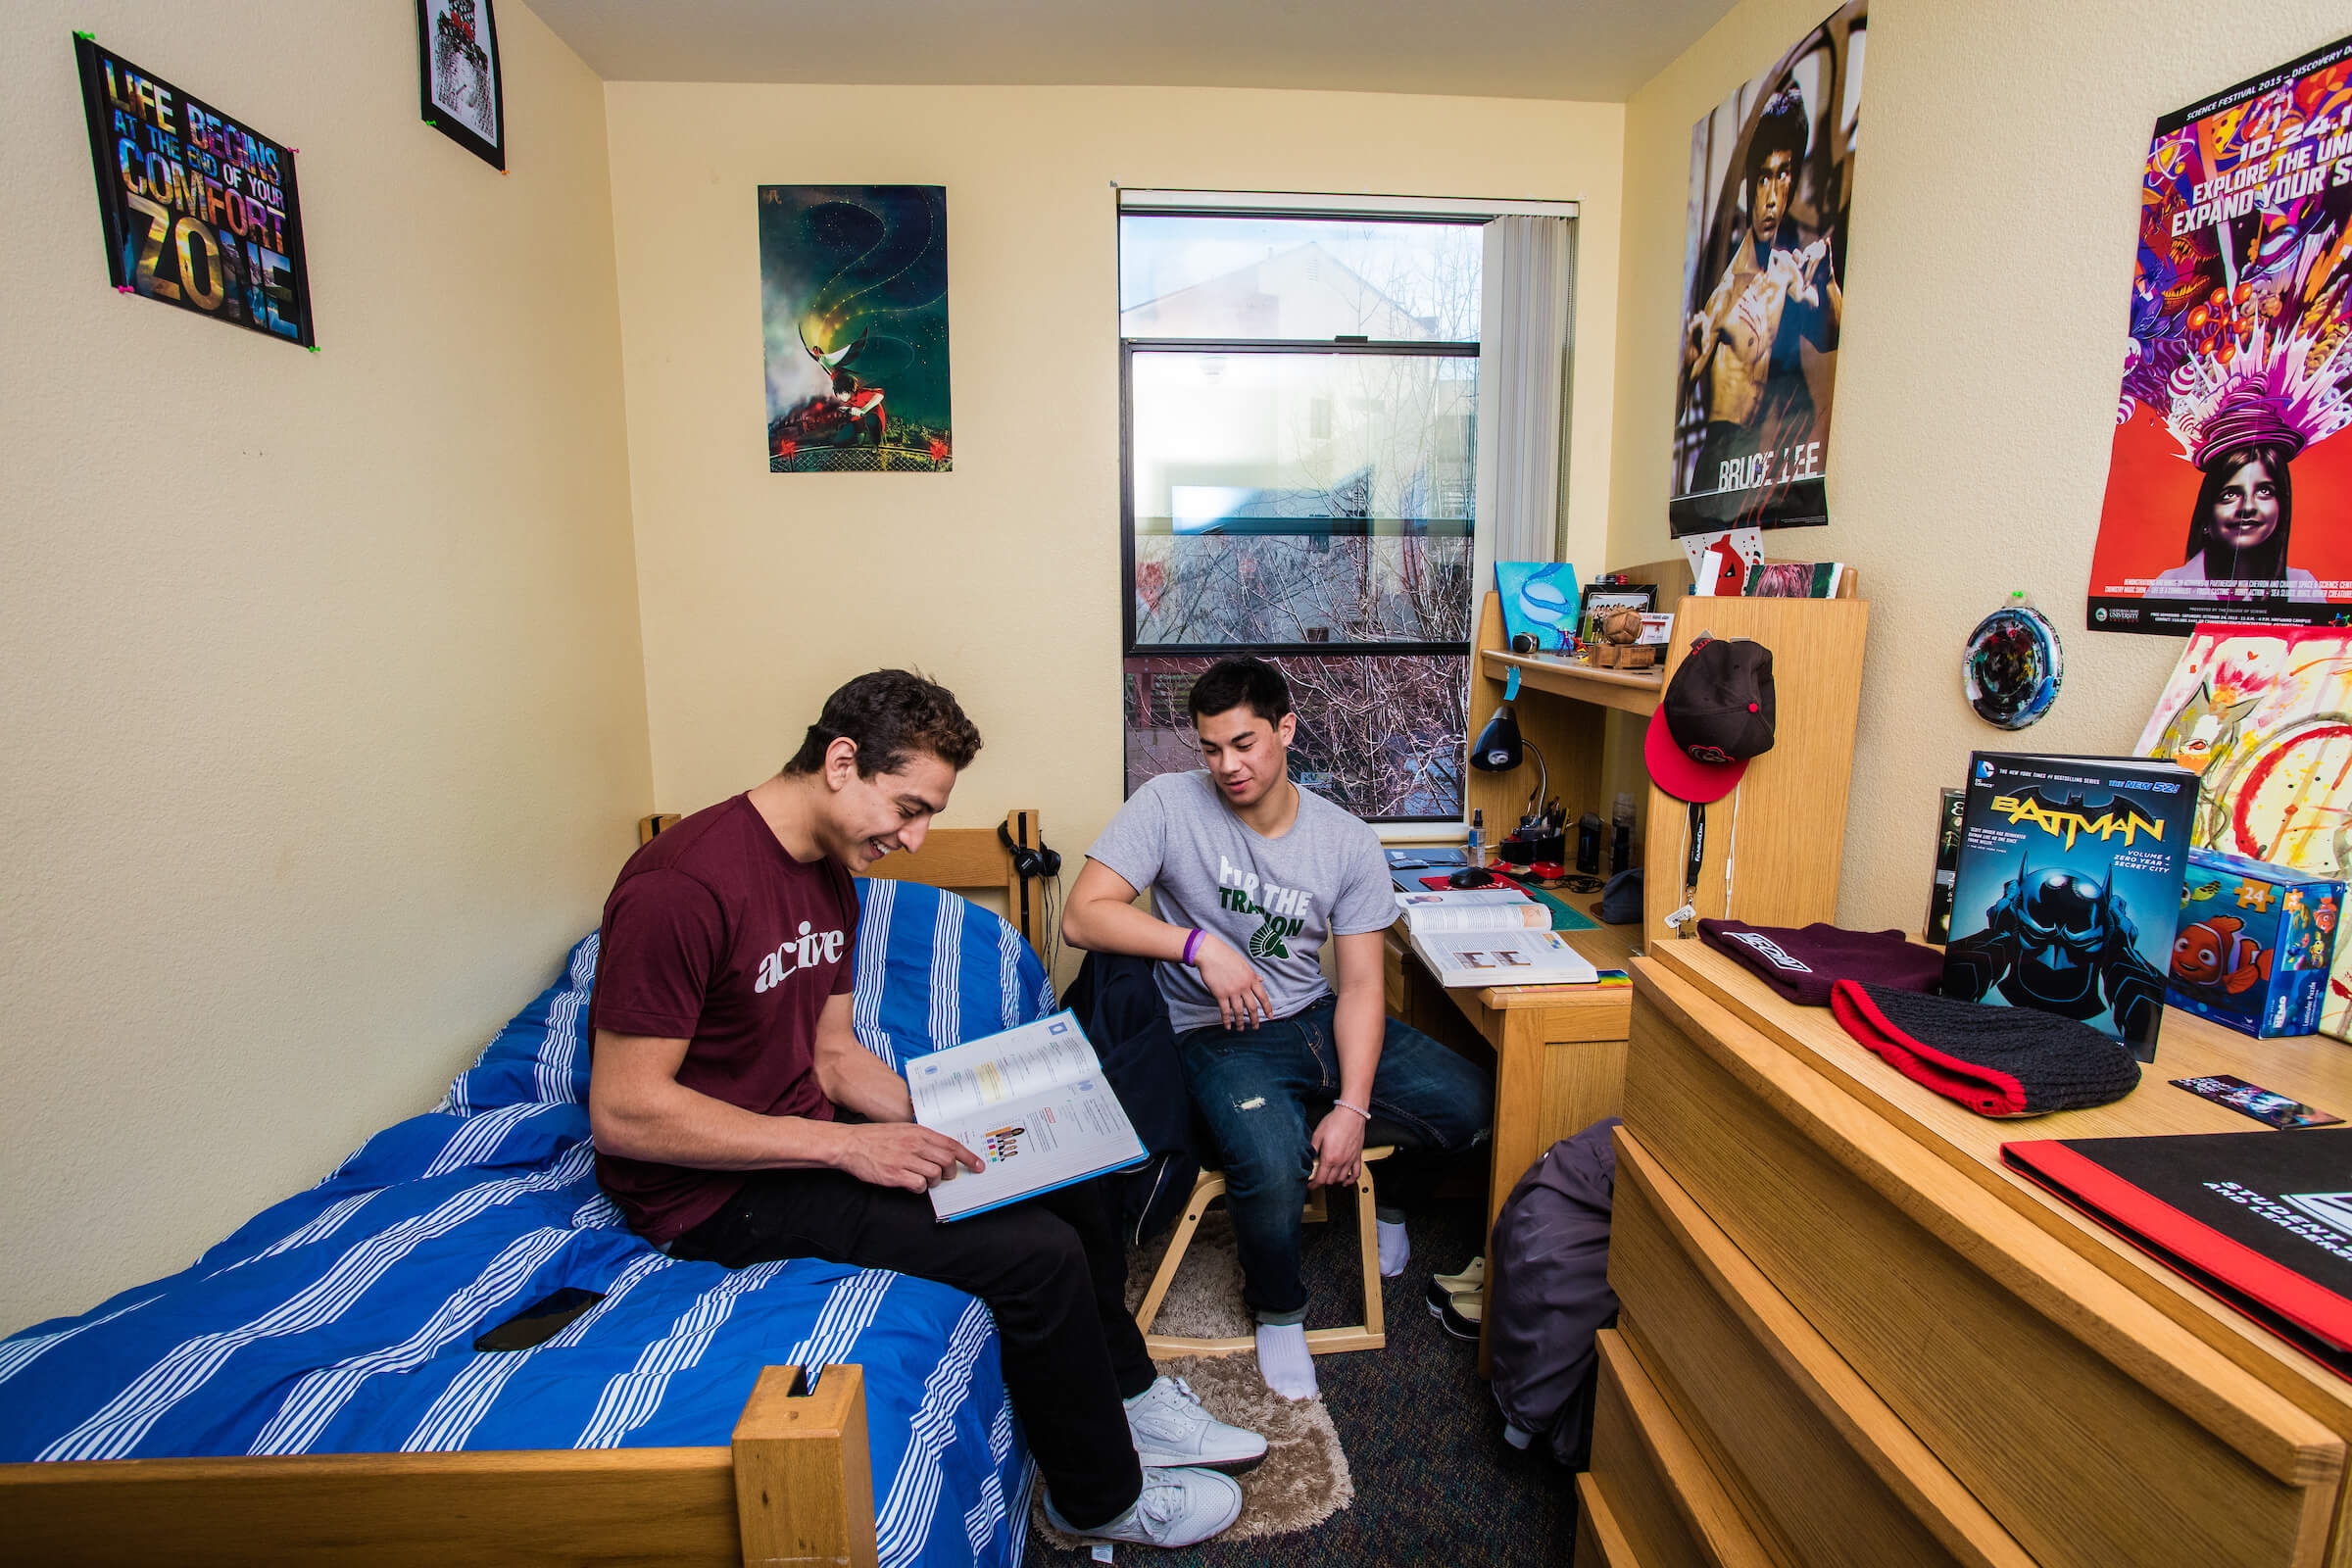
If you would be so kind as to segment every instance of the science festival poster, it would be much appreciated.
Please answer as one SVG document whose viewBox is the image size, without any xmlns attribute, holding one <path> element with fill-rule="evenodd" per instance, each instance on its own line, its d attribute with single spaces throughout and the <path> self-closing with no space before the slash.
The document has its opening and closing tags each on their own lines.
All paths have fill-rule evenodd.
<svg viewBox="0 0 2352 1568">
<path fill-rule="evenodd" d="M 758 190 L 769 467 L 772 472 L 949 471 L 953 467 L 945 187 L 912 185 L 841 187 L 763 185 Z"/>
<path fill-rule="evenodd" d="M 310 348 L 316 346 L 291 150 L 76 33 L 75 44 L 111 277 L 115 287 Z"/>
<path fill-rule="evenodd" d="M 1866 29 L 1866 4 L 1859 0 L 1835 12 L 1767 70 L 1741 86 L 1693 127 L 1670 512 L 1676 536 L 1741 526 L 1780 527 L 1827 523 L 1825 472 L 1838 334 Z"/>
<path fill-rule="evenodd" d="M 2145 166 L 2126 353 L 2105 498 L 2092 563 L 2087 624 L 2092 629 L 2184 635 L 2201 622 L 2352 625 L 2352 38 L 2346 38 L 2157 121 Z"/>
</svg>

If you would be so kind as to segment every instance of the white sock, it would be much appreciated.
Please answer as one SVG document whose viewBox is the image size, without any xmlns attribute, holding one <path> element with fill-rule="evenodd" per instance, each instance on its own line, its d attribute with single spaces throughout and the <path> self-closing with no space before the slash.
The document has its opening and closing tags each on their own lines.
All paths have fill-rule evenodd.
<svg viewBox="0 0 2352 1568">
<path fill-rule="evenodd" d="M 1286 1398 L 1300 1400 L 1313 1398 L 1319 1390 L 1303 1324 L 1279 1325 L 1259 1324 L 1255 1332 L 1257 1357 L 1262 1379 L 1271 1391 Z"/>
<path fill-rule="evenodd" d="M 1384 1277 L 1395 1278 L 1403 1274 L 1410 1260 L 1410 1246 L 1405 1223 L 1381 1219 L 1376 1221 L 1380 1272 Z"/>
</svg>

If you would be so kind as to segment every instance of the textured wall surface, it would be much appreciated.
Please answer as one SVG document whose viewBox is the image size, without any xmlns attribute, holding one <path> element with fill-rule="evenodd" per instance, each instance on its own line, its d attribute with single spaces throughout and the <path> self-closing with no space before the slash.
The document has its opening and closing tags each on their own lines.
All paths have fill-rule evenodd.
<svg viewBox="0 0 2352 1568">
<path fill-rule="evenodd" d="M 0 140 L 10 159 L 0 255 L 14 283 L 0 312 L 0 712 L 6 917 L 0 925 L 0 1333 L 175 1268 L 261 1206 L 318 1179 L 370 1130 L 426 1107 L 480 1042 L 552 975 L 566 944 L 590 926 L 651 797 L 622 421 L 602 83 L 514 0 L 499 6 L 513 172 L 504 177 L 418 122 L 414 9 L 236 0 L 191 8 L 118 0 L 24 0 L 0 10 Z M 109 288 L 69 28 L 74 28 L 297 149 L 320 351 L 317 356 Z"/>
<path fill-rule="evenodd" d="M 690 810 L 752 784 L 782 762 L 834 685 L 879 663 L 916 663 L 956 689 L 988 743 L 959 787 L 949 820 L 984 824 L 1014 805 L 1042 808 L 1049 840 L 1075 859 L 1121 803 L 1119 410 L 1113 181 L 1129 186 L 1575 199 L 1583 202 L 1567 541 L 1571 559 L 1596 562 L 1604 548 L 1615 313 L 1620 106 L 1185 89 L 814 88 L 614 83 L 608 86 L 630 443 L 657 795 L 663 810 Z M 756 186 L 798 182 L 947 185 L 956 452 L 949 474 L 769 474 L 765 466 Z"/>
<path fill-rule="evenodd" d="M 1839 906 L 1844 924 L 1916 928 L 1925 914 L 1939 787 L 1959 782 L 1972 748 L 2112 754 L 2130 749 L 2183 643 L 2179 639 L 2084 631 L 2083 608 L 2117 399 L 2144 154 L 2155 118 L 2333 39 L 2352 27 L 2340 3 L 2283 0 L 2248 7 L 2123 0 L 1877 0 L 1869 31 L 1843 326 L 1828 472 L 1831 525 L 1767 536 L 1772 555 L 1854 564 L 1873 608 Z M 1614 563 L 1675 555 L 1665 521 L 1690 127 L 1738 83 L 1765 68 L 1833 8 L 1827 0 L 1747 0 L 1629 102 L 1610 550 Z M 2062 632 L 2067 678 L 2049 717 L 2024 732 L 2002 732 L 1975 717 L 1961 694 L 1958 658 L 1969 629 L 2012 589 L 2026 589 Z"/>
</svg>

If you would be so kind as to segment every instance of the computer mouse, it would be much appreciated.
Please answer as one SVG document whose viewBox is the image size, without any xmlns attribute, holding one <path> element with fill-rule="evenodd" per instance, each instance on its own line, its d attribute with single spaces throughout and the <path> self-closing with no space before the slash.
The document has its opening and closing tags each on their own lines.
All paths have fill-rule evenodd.
<svg viewBox="0 0 2352 1568">
<path fill-rule="evenodd" d="M 1496 885 L 1498 879 L 1492 873 L 1482 868 L 1469 867 L 1453 873 L 1446 879 L 1449 887 L 1456 889 L 1479 889 Z"/>
</svg>

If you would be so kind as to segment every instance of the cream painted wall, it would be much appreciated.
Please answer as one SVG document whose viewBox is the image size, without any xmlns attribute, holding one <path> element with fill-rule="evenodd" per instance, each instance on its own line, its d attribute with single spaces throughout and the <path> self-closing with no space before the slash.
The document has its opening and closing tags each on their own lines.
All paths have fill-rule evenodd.
<svg viewBox="0 0 2352 1568">
<path fill-rule="evenodd" d="M 513 172 L 503 177 L 418 122 L 413 8 L 223 0 L 199 8 L 122 0 L 24 0 L 0 10 L 0 140 L 9 157 L 0 255 L 14 283 L 0 309 L 0 852 L 8 868 L 0 977 L 7 1085 L 0 1119 L 0 1334 L 173 1269 L 265 1204 L 315 1182 L 370 1131 L 425 1108 L 497 1024 L 550 979 L 566 944 L 590 927 L 651 794 L 625 462 L 602 83 L 516 0 L 499 5 Z M 70 26 L 297 146 L 321 352 L 314 356 L 108 287 Z"/>
<path fill-rule="evenodd" d="M 2104 488 L 2146 143 L 2156 117 L 2343 34 L 2342 4 L 2305 0 L 2228 8 L 2178 0 L 2049 5 L 2038 0 L 1880 0 L 1871 14 L 1837 404 L 1827 471 L 1832 524 L 1768 539 L 1773 554 L 1855 564 L 1873 608 L 1838 914 L 1846 925 L 1916 927 L 1924 916 L 1939 786 L 1959 783 L 1972 748 L 2109 754 L 2129 750 L 2182 645 L 2180 640 L 2082 630 L 2092 543 Z M 1610 560 L 1619 564 L 1672 556 L 1665 514 L 1690 125 L 1833 9 L 1828 0 L 1747 0 L 1629 101 Z M 2013 588 L 2027 589 L 2060 628 L 2068 661 L 2065 684 L 2048 718 L 2014 735 L 1977 720 L 1959 693 L 1958 655 L 1968 629 Z"/>
<path fill-rule="evenodd" d="M 960 785 L 948 820 L 984 825 L 1014 805 L 1042 808 L 1050 841 L 1075 858 L 1121 803 L 1119 447 L 1113 180 L 1131 186 L 1567 198 L 1582 201 L 1567 542 L 1571 560 L 1596 561 L 1604 549 L 1614 361 L 1621 107 L 1611 105 L 1193 89 L 830 88 L 612 82 L 607 90 L 656 795 L 663 810 L 690 810 L 752 784 L 780 764 L 834 685 L 879 663 L 915 663 L 956 688 L 988 745 Z M 937 183 L 948 187 L 956 470 L 942 476 L 772 475 L 766 472 L 755 187 L 761 183 Z"/>
</svg>

